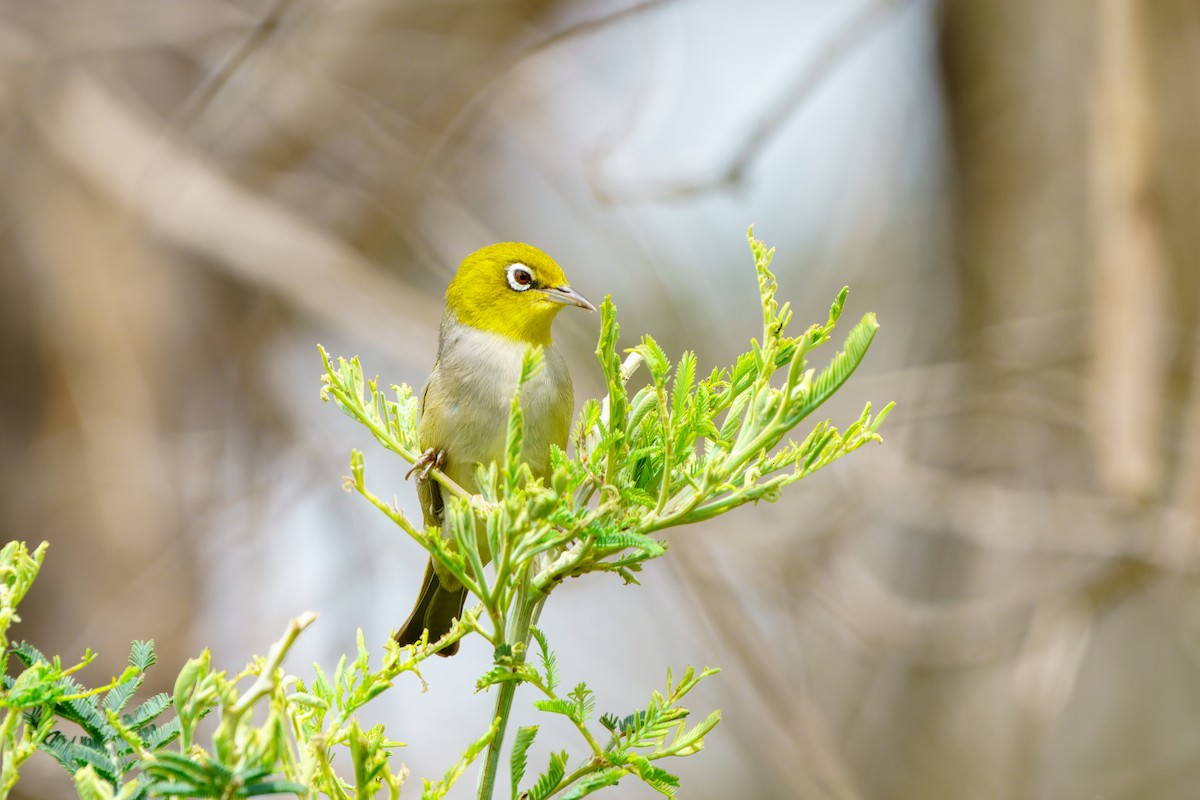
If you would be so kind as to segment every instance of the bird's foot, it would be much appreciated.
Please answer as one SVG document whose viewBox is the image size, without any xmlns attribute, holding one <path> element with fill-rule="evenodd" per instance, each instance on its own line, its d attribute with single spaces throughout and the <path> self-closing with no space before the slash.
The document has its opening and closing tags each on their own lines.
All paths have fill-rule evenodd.
<svg viewBox="0 0 1200 800">
<path fill-rule="evenodd" d="M 417 482 L 420 483 L 426 480 L 430 471 L 435 468 L 440 468 L 444 461 L 445 457 L 445 451 L 429 448 L 415 461 L 412 467 L 405 475 L 406 480 L 414 474 L 412 473 L 417 473 Z"/>
</svg>

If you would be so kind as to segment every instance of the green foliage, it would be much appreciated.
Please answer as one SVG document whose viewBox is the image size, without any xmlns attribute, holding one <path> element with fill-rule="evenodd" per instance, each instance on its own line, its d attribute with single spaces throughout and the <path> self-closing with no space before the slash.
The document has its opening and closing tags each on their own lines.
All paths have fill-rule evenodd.
<svg viewBox="0 0 1200 800">
<path fill-rule="evenodd" d="M 89 650 L 76 665 L 64 669 L 59 658 L 48 658 L 26 642 L 6 646 L 3 659 L 14 658 L 24 669 L 15 676 L 5 675 L 0 705 L 4 710 L 2 799 L 17 781 L 19 765 L 41 748 L 71 773 L 81 799 L 132 800 L 150 797 L 241 798 L 280 794 L 338 798 L 398 797 L 407 772 L 390 758 L 400 743 L 387 738 L 381 725 L 364 730 L 355 717 L 356 712 L 387 689 L 404 672 L 416 673 L 419 664 L 451 640 L 417 652 L 402 650 L 389 639 L 381 665 L 374 669 L 360 630 L 355 659 L 342 658 L 330 675 L 317 664 L 310 684 L 284 672 L 281 665 L 296 638 L 316 617 L 310 613 L 292 620 L 280 641 L 234 676 L 214 668 L 209 650 L 188 661 L 178 673 L 172 694 L 160 693 L 135 702 L 135 698 L 156 658 L 152 642 L 133 642 L 124 672 L 99 688 L 85 690 L 73 676 L 96 658 Z M 12 543 L 0 551 L 0 573 L 5 576 L 3 620 L 17 621 L 15 602 L 27 591 L 40 565 L 45 545 L 31 555 L 22 543 Z M 426 784 L 425 798 L 441 798 L 491 741 L 495 727 L 471 745 L 462 759 L 436 784 Z M 215 727 L 206 743 L 201 743 L 200 722 L 215 716 Z M 342 775 L 332 767 L 339 750 L 348 756 Z"/>
<path fill-rule="evenodd" d="M 456 764 L 449 769 L 441 781 L 435 784 L 426 780 L 421 800 L 441 800 L 479 754 L 492 743 L 498 731 L 499 723 L 498 718 L 492 724 L 488 731 L 481 737 L 470 745 Z"/>
<path fill-rule="evenodd" d="M 89 781 L 104 780 L 115 793 L 125 792 L 130 798 L 146 797 L 146 784 L 126 787 L 126 781 L 136 770 L 143 757 L 165 747 L 179 735 L 178 720 L 157 722 L 170 703 L 167 694 L 155 694 L 127 712 L 127 708 L 144 681 L 144 673 L 155 661 L 153 642 L 134 642 L 128 659 L 129 667 L 107 687 L 86 691 L 69 676 L 55 676 L 57 691 L 52 701 L 42 703 L 33 716 L 68 722 L 83 731 L 81 736 L 69 736 L 56 726 L 39 745 L 71 773 L 86 768 L 90 769 Z M 30 646 L 22 643 L 14 646 L 12 652 L 27 668 L 36 670 L 41 665 L 58 664 L 58 658 L 51 661 Z"/>
<path fill-rule="evenodd" d="M 478 615 L 467 613 L 446 640 L 477 632 L 496 652 L 495 664 L 476 684 L 477 691 L 497 687 L 497 731 L 485 762 L 479 797 L 492 797 L 499 753 L 516 685 L 526 682 L 542 692 L 534 707 L 570 719 L 592 750 L 583 766 L 568 774 L 568 755 L 552 754 L 549 767 L 527 792 L 527 797 L 581 797 L 632 774 L 669 797 L 679 781 L 652 761 L 699 751 L 706 733 L 720 720 L 718 711 L 689 729 L 679 701 L 701 676 L 689 669 L 681 681 L 626 718 L 603 717 L 613 739 L 603 748 L 589 730 L 595 699 L 583 683 L 565 696 L 557 694 L 557 665 L 544 634 L 534 624 L 546 599 L 565 578 L 610 571 L 632 584 L 645 562 L 665 555 L 666 543 L 655 537 L 666 529 L 709 519 L 745 504 L 778 499 L 783 489 L 879 437 L 878 431 L 892 406 L 873 416 L 870 405 L 843 431 L 823 419 L 798 440 L 787 437 L 843 385 L 865 356 L 878 327 L 874 314 L 865 314 L 846 336 L 844 347 L 820 370 L 808 367 L 810 353 L 829 340 L 845 305 L 849 290 L 840 291 L 825 320 L 793 336 L 787 332 L 793 315 L 789 304 L 776 301 L 777 283 L 769 266 L 774 252 L 750 236 L 762 307 L 762 333 L 734 364 L 699 377 L 695 354 L 687 351 L 674 363 L 649 334 L 620 356 L 616 309 L 610 297 L 601 306 L 601 329 L 596 354 L 608 389 L 605 399 L 586 401 L 574 428 L 572 456 L 554 448 L 549 478 L 535 480 L 520 459 L 524 422 L 520 387 L 543 367 L 541 348 L 530 349 L 510 408 L 504 463 L 480 466 L 477 495 L 467 493 L 437 469 L 429 472 L 448 498 L 442 530 L 425 530 L 366 487 L 364 454 L 354 450 L 346 487 L 361 494 L 443 564 L 479 600 Z M 407 385 L 382 390 L 377 380 L 366 380 L 359 359 L 333 359 L 321 348 L 325 370 L 322 396 L 367 428 L 385 448 L 412 463 L 422 450 L 418 436 L 418 397 Z M 524 727 L 511 764 L 514 797 L 536 729 Z M 644 365 L 647 384 L 631 393 L 630 380 Z M 525 659 L 536 639 L 541 671 Z M 480 558 L 481 540 L 486 541 L 491 563 Z"/>
<path fill-rule="evenodd" d="M 356 714 L 406 672 L 420 680 L 419 664 L 464 637 L 475 633 L 492 645 L 493 665 L 476 682 L 476 691 L 497 691 L 494 720 L 437 782 L 423 781 L 422 799 L 442 799 L 476 759 L 484 755 L 477 796 L 492 799 L 515 688 L 524 683 L 540 695 L 533 707 L 568 721 L 583 739 L 583 757 L 554 752 L 545 770 L 521 792 L 538 726 L 519 727 L 509 757 L 512 799 L 582 798 L 632 775 L 668 798 L 680 787 L 668 759 L 696 754 L 720 719 L 719 709 L 693 725 L 682 702 L 698 682 L 717 671 L 687 668 L 678 682 L 668 670 L 666 688 L 629 713 L 596 715 L 597 698 L 584 681 L 561 695 L 558 659 L 536 622 L 546 600 L 565 578 L 600 572 L 614 573 L 630 584 L 646 562 L 666 554 L 662 530 L 711 518 L 747 503 L 777 499 L 782 489 L 873 440 L 892 405 L 873 417 L 870 406 L 842 431 L 823 419 L 797 441 L 786 437 L 841 387 L 865 356 L 878 326 L 869 313 L 846 336 L 844 348 L 820 371 L 807 366 L 811 351 L 828 341 L 848 297 L 845 289 L 835 298 L 826 321 L 790 337 L 791 307 L 777 302 L 770 250 L 750 237 L 763 310 L 763 333 L 735 363 L 702 376 L 691 351 L 674 363 L 650 335 L 620 356 L 615 305 L 604 300 L 597 354 L 608 396 L 585 403 L 573 431 L 574 455 L 553 449 L 549 478 L 535 480 L 521 458 L 525 421 L 520 391 L 545 365 L 540 347 L 528 351 L 508 414 L 504 461 L 478 468 L 478 494 L 470 494 L 437 469 L 429 471 L 446 501 L 442 530 L 425 530 L 366 487 L 364 454 L 354 450 L 346 487 L 361 494 L 440 561 L 478 600 L 442 639 L 401 648 L 389 639 L 380 665 L 374 667 L 360 630 L 354 657 L 343 656 L 331 673 L 316 665 L 308 682 L 283 670 L 283 661 L 299 634 L 316 619 L 311 612 L 291 621 L 281 640 L 235 675 L 215 668 L 208 649 L 182 666 L 171 693 L 136 699 L 155 658 L 153 642 L 133 642 L 125 671 L 102 686 L 87 690 L 73 677 L 96 658 L 90 651 L 68 667 L 24 643 L 10 644 L 6 634 L 42 563 L 46 545 L 32 552 L 17 541 L 0 548 L 0 664 L 5 668 L 0 702 L 0 800 L 7 796 L 23 763 L 41 748 L 71 772 L 78 795 L 89 800 L 134 800 L 145 797 L 239 798 L 286 793 L 309 798 L 398 798 L 408 773 L 392 759 L 399 742 L 389 739 L 380 725 L 364 730 Z M 384 447 L 412 464 L 421 454 L 417 433 L 418 400 L 409 386 L 393 386 L 390 396 L 364 374 L 358 359 L 332 361 L 322 348 L 324 396 L 365 426 Z M 649 380 L 631 394 L 629 382 L 643 365 Z M 9 676 L 10 656 L 22 669 Z"/>
<path fill-rule="evenodd" d="M 568 717 L 588 744 L 590 754 L 577 769 L 567 774 L 567 753 L 552 754 L 548 769 L 526 793 L 529 798 L 545 798 L 564 791 L 563 797 L 580 797 L 609 785 L 614 785 L 625 775 L 634 775 L 667 797 L 672 797 L 679 784 L 678 777 L 651 762 L 664 758 L 692 755 L 702 749 L 704 737 L 720 721 L 720 711 L 714 711 L 703 721 L 689 728 L 686 721 L 690 712 L 679 703 L 701 680 L 717 673 L 717 669 L 706 669 L 699 673 L 689 667 L 677 684 L 668 669 L 666 693 L 653 692 L 647 706 L 622 717 L 607 712 L 597 721 L 610 735 L 607 745 L 601 744 L 590 724 L 595 708 L 595 696 L 585 683 L 579 683 L 565 698 L 558 695 L 549 679 L 550 669 L 545 667 L 541 673 L 535 671 L 525 680 L 545 696 L 533 704 L 539 710 Z M 516 787 L 524 773 L 525 753 L 538 729 L 521 728 L 517 742 L 521 743 L 522 732 L 531 731 L 521 750 L 518 770 L 518 752 L 514 744 L 512 781 L 516 798 Z M 553 653 L 543 652 L 543 665 L 557 663 Z M 545 651 L 544 636 L 539 630 L 534 634 Z"/>
<path fill-rule="evenodd" d="M 510 762 L 510 769 L 512 800 L 517 800 L 520 783 L 523 779 L 527 764 L 527 753 L 534 741 L 539 730 L 538 726 L 525 726 L 519 728 L 515 736 Z"/>
<path fill-rule="evenodd" d="M 540 776 L 535 784 L 527 794 L 529 800 L 544 800 L 554 793 L 561 784 L 566 773 L 567 761 L 569 757 L 566 751 L 550 754 L 550 763 L 547 771 Z"/>
<path fill-rule="evenodd" d="M 11 541 L 0 550 L 0 647 L 5 652 L 0 657 L 0 665 L 7 666 L 8 629 L 12 623 L 19 621 L 17 610 L 18 605 L 30 588 L 40 569 L 48 544 L 44 542 L 31 554 L 24 542 Z"/>
<path fill-rule="evenodd" d="M 94 765 L 93 773 L 112 790 L 131 761 L 131 745 L 122 736 L 169 739 L 169 729 L 157 729 L 153 724 L 157 703 L 153 698 L 122 718 L 122 714 L 141 680 L 143 666 L 153 661 L 152 645 L 137 643 L 128 669 L 104 686 L 87 691 L 71 676 L 94 660 L 94 654 L 87 650 L 76 664 L 64 668 L 61 658 L 48 659 L 27 643 L 10 644 L 7 634 L 10 624 L 19 621 L 17 606 L 35 581 L 48 546 L 44 542 L 31 554 L 25 543 L 13 541 L 0 548 L 0 661 L 3 671 L 0 706 L 5 714 L 0 729 L 0 798 L 6 797 L 18 780 L 20 766 L 42 747 L 58 758 L 74 757 L 79 767 Z M 78 743 L 64 739 L 54 726 L 61 718 L 72 722 L 86 732 L 88 740 Z M 22 669 L 15 676 L 9 674 L 10 658 L 15 657 Z M 122 796 L 137 796 L 135 787 Z"/>
</svg>

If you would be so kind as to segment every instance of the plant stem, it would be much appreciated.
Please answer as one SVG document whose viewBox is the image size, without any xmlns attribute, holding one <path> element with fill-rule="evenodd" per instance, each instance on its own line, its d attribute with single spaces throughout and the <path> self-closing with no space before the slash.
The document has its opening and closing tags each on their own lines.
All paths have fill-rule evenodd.
<svg viewBox="0 0 1200 800">
<path fill-rule="evenodd" d="M 476 800 L 493 800 L 500 757 L 504 742 L 507 726 L 518 681 L 505 681 L 500 684 L 495 707 L 496 732 L 488 746 L 484 765 L 480 775 Z M 505 639 L 512 647 L 513 667 L 520 666 L 524 661 L 532 637 L 531 627 L 538 617 L 546 595 L 530 596 L 527 588 L 531 579 L 528 575 L 522 582 L 516 599 L 517 612 L 510 624 L 508 634 Z"/>
<path fill-rule="evenodd" d="M 498 721 L 496 733 L 488 747 L 485 764 L 480 776 L 480 782 L 478 792 L 478 800 L 492 800 L 493 796 L 501 751 L 508 721 L 516 689 L 517 681 L 504 681 L 499 687 L 494 719 Z"/>
</svg>

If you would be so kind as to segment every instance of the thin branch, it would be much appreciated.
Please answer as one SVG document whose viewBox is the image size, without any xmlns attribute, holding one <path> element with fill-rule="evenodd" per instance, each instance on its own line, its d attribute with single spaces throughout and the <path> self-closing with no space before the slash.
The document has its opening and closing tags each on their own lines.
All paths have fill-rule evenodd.
<svg viewBox="0 0 1200 800">
<path fill-rule="evenodd" d="M 612 13 L 581 21 L 552 34 L 516 54 L 509 63 L 499 68 L 463 102 L 446 128 L 430 150 L 427 160 L 434 164 L 442 160 L 442 154 L 458 133 L 479 109 L 488 95 L 504 80 L 521 65 L 560 44 L 594 33 L 631 18 L 654 11 L 678 0 L 644 0 Z"/>
<path fill-rule="evenodd" d="M 258 49 L 279 29 L 282 19 L 294 0 L 277 0 L 238 47 L 225 58 L 187 98 L 172 120 L 174 127 L 183 128 L 190 126 L 248 59 Z"/>
<path fill-rule="evenodd" d="M 794 77 L 792 81 L 741 136 L 729 155 L 715 167 L 695 176 L 643 182 L 633 187 L 616 186 L 607 182 L 603 175 L 603 161 L 592 165 L 590 182 L 593 191 L 603 202 L 660 201 L 679 201 L 716 189 L 730 188 L 742 184 L 750 166 L 788 121 L 835 70 L 870 39 L 870 35 L 915 0 L 871 0 L 836 32 Z"/>
</svg>

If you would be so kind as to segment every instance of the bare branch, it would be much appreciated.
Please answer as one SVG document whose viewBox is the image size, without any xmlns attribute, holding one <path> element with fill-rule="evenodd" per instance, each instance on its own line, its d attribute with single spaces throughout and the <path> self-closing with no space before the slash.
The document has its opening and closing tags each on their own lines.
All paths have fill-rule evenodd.
<svg viewBox="0 0 1200 800">
<path fill-rule="evenodd" d="M 244 41 L 233 51 L 227 57 L 184 102 L 172 122 L 179 127 L 189 126 L 255 51 L 265 43 L 279 28 L 282 20 L 294 0 L 277 0 L 274 4 L 252 29 Z"/>
</svg>

